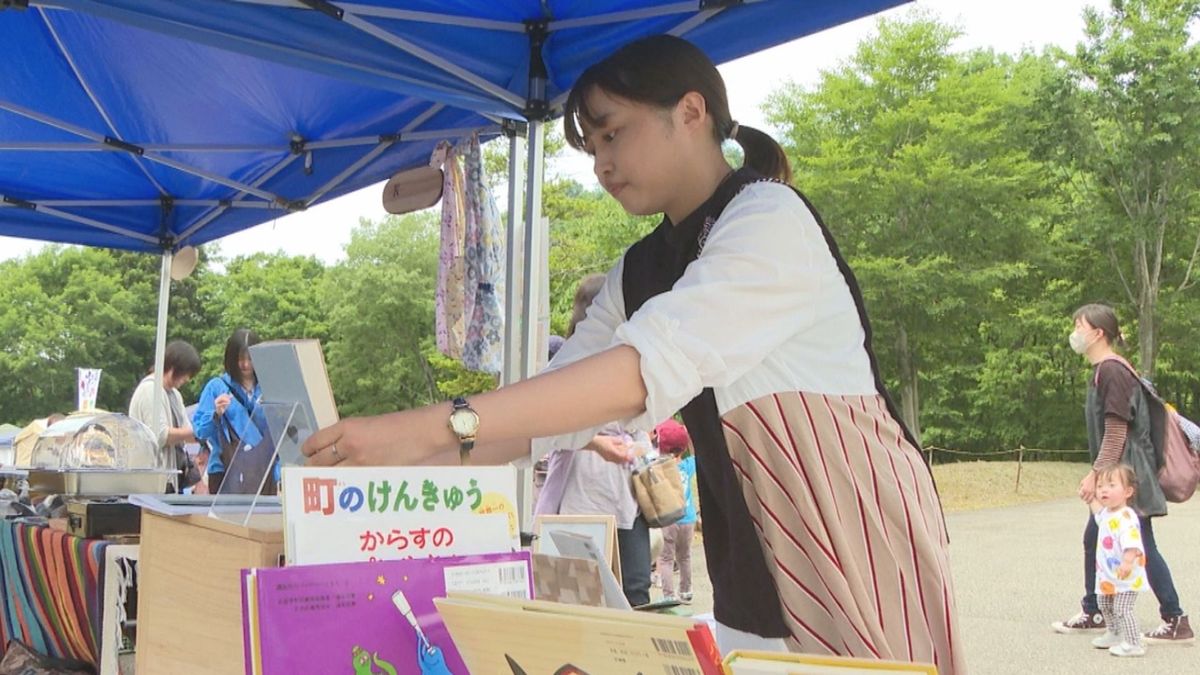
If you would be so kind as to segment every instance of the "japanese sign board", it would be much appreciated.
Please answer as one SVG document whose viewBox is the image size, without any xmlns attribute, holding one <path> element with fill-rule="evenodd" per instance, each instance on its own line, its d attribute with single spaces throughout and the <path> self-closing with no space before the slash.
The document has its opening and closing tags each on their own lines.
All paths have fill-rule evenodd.
<svg viewBox="0 0 1200 675">
<path fill-rule="evenodd" d="M 283 471 L 283 494 L 286 558 L 289 565 L 417 558 L 454 555 L 468 555 L 520 550 L 516 502 L 516 469 L 507 467 L 286 467 Z"/>
</svg>

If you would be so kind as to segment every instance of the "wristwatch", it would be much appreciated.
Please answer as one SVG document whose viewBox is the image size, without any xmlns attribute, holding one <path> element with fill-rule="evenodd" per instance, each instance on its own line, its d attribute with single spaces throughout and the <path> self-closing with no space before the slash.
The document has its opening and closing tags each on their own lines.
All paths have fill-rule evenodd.
<svg viewBox="0 0 1200 675">
<path fill-rule="evenodd" d="M 460 462 L 464 465 L 469 463 L 470 453 L 474 446 L 479 427 L 480 421 L 478 414 L 469 405 L 465 397 L 456 397 L 452 403 L 453 408 L 448 421 L 448 425 L 452 432 L 460 439 Z"/>
</svg>

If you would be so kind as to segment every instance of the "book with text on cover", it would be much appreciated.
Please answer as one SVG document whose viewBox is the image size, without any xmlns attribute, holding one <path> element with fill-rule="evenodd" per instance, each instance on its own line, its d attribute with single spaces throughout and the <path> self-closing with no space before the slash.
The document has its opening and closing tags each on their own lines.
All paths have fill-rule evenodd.
<svg viewBox="0 0 1200 675">
<path fill-rule="evenodd" d="M 519 550 L 520 542 L 516 504 L 516 470 L 510 466 L 422 467 L 304 467 L 284 467 L 282 497 L 285 525 L 285 554 L 288 565 L 398 559 L 417 557 L 479 554 Z"/>
<path fill-rule="evenodd" d="M 243 626 L 247 675 L 286 675 L 315 672 L 324 675 L 470 675 L 433 604 L 450 590 L 502 594 L 516 598 L 529 598 L 532 590 L 529 552 L 511 552 L 485 555 L 255 569 L 243 570 Z"/>
<path fill-rule="evenodd" d="M 451 592 L 434 601 L 465 665 L 471 673 L 493 675 L 607 675 L 619 673 L 638 673 L 672 675 L 720 675 L 720 657 L 707 624 L 689 618 L 630 611 L 464 593 Z"/>
</svg>

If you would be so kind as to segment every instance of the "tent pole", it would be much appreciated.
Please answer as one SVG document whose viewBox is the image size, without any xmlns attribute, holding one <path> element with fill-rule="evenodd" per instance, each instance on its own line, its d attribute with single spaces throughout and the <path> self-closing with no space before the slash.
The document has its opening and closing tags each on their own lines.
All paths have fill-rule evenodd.
<svg viewBox="0 0 1200 675">
<path fill-rule="evenodd" d="M 544 138 L 545 122 L 538 120 L 529 120 L 527 136 L 527 158 L 526 167 L 522 302 L 521 307 L 523 324 L 520 333 L 520 369 L 517 379 L 526 379 L 535 375 L 546 362 L 548 338 L 547 314 L 543 312 L 543 300 L 548 296 L 547 277 L 546 230 L 542 215 L 542 206 L 544 167 Z M 531 531 L 533 523 L 533 467 L 518 470 L 518 508 L 522 530 Z"/>
<path fill-rule="evenodd" d="M 503 365 L 501 385 L 509 385 L 519 380 L 521 332 L 520 327 L 525 315 L 521 311 L 523 296 L 521 289 L 522 274 L 520 267 L 524 236 L 522 200 L 522 144 L 520 136 L 514 131 L 509 139 L 508 186 L 506 249 L 505 324 Z"/>
<path fill-rule="evenodd" d="M 166 328 L 170 289 L 170 272 L 173 255 L 171 249 L 165 249 L 162 254 L 162 263 L 160 279 L 156 331 L 154 370 L 153 430 L 157 435 L 157 430 L 164 427 L 165 422 L 162 418 L 163 404 L 165 393 L 163 382 L 166 339 Z M 171 483 L 178 491 L 178 476 L 172 476 Z M 173 456 L 167 466 L 174 468 Z"/>
<path fill-rule="evenodd" d="M 548 340 L 548 328 L 542 315 L 542 298 L 547 292 L 545 263 L 542 259 L 543 242 L 547 234 L 542 214 L 542 207 L 544 168 L 544 139 L 545 123 L 539 120 L 530 120 L 528 124 L 526 184 L 525 189 L 525 215 L 523 299 L 523 309 L 526 320 L 521 337 L 522 356 L 520 378 L 525 379 L 534 376 L 546 361 L 545 346 Z"/>
</svg>

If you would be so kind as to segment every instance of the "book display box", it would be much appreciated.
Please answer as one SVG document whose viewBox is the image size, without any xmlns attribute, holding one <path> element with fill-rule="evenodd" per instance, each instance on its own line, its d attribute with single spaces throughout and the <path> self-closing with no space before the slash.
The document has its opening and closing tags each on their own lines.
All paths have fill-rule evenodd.
<svg viewBox="0 0 1200 675">
<path fill-rule="evenodd" d="M 223 675 L 244 672 L 241 570 L 279 566 L 284 548 L 282 514 L 254 516 L 244 525 L 204 515 L 166 516 L 146 511 L 143 515 L 139 591 L 139 635 L 136 666 L 138 675 L 174 675 L 179 673 Z"/>
<path fill-rule="evenodd" d="M 317 429 L 338 421 L 319 343 L 315 339 L 261 343 L 251 348 L 263 394 L 252 417 L 265 439 L 256 446 L 244 446 L 231 458 L 219 493 L 210 499 L 211 507 L 189 515 L 169 515 L 142 509 L 138 607 L 139 629 L 136 670 L 140 675 L 225 674 L 244 672 L 242 569 L 279 567 L 284 563 L 285 521 L 275 498 L 263 495 L 273 493 L 280 467 L 304 463 L 299 446 Z"/>
</svg>

